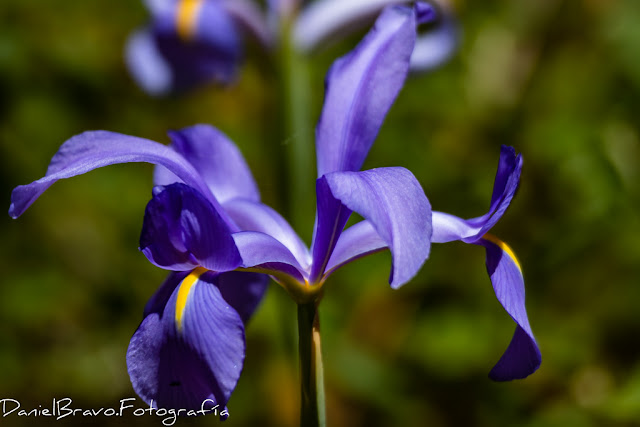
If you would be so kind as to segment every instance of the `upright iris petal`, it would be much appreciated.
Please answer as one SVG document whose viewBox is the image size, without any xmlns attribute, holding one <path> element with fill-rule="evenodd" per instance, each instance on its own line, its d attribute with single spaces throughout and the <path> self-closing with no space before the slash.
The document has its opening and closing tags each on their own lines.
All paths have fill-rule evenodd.
<svg viewBox="0 0 640 427">
<path fill-rule="evenodd" d="M 483 216 L 468 220 L 440 212 L 433 212 L 433 242 L 442 243 L 457 240 L 483 246 L 486 250 L 486 263 L 496 296 L 504 308 L 516 323 L 516 330 L 510 344 L 500 360 L 491 371 L 490 377 L 497 381 L 503 381 L 524 378 L 537 370 L 541 362 L 541 355 L 536 341 L 531 330 L 525 306 L 525 298 L 524 281 L 520 265 L 512 250 L 503 242 L 496 237 L 487 233 L 502 216 L 508 207 L 517 189 L 522 166 L 522 159 L 512 147 L 502 147 L 489 211 Z"/>
<path fill-rule="evenodd" d="M 339 171 L 356 171 L 360 169 L 388 111 L 405 81 L 409 66 L 409 60 L 415 41 L 415 13 L 413 9 L 402 7 L 392 7 L 385 10 L 378 19 L 373 28 L 356 48 L 350 53 L 334 62 L 326 78 L 326 88 L 324 108 L 316 130 L 317 146 L 318 177 L 330 172 Z"/>
<path fill-rule="evenodd" d="M 240 198 L 256 202 L 260 200 L 260 194 L 249 168 L 240 152 L 233 142 L 219 130 L 207 125 L 196 125 L 177 131 L 168 132 L 172 142 L 171 147 L 185 158 L 197 171 L 220 203 L 224 203 L 229 200 Z M 167 185 L 181 180 L 163 166 L 158 166 L 155 171 L 154 184 L 159 185 Z"/>
</svg>

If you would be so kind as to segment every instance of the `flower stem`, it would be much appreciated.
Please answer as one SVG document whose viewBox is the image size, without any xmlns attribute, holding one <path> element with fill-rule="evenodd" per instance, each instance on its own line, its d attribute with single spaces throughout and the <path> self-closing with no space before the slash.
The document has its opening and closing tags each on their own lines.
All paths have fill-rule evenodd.
<svg viewBox="0 0 640 427">
<path fill-rule="evenodd" d="M 325 401 L 322 357 L 321 352 L 319 323 L 317 307 L 317 301 L 298 305 L 299 350 L 301 383 L 301 404 L 300 427 L 326 427 Z"/>
<path fill-rule="evenodd" d="M 291 19 L 284 19 L 282 36 L 281 57 L 284 97 L 283 102 L 284 106 L 286 141 L 284 141 L 288 166 L 288 174 L 287 179 L 289 186 L 287 206 L 288 213 L 295 229 L 309 229 L 313 224 L 307 223 L 309 218 L 313 218 L 313 212 L 314 204 L 310 197 L 309 188 L 313 188 L 314 174 L 315 168 L 313 162 L 313 128 L 311 123 L 309 70 L 306 58 L 298 52 L 293 44 L 291 31 L 292 23 Z"/>
</svg>

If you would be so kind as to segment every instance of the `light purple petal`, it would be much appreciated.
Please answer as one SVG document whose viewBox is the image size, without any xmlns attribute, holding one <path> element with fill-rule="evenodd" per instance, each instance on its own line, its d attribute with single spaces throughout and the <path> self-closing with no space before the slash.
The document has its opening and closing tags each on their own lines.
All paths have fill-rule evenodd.
<svg viewBox="0 0 640 427">
<path fill-rule="evenodd" d="M 267 4 L 270 12 L 273 17 L 279 20 L 284 19 L 289 19 L 300 7 L 300 3 L 304 3 L 306 0 L 267 0 Z"/>
<path fill-rule="evenodd" d="M 374 141 L 387 113 L 404 83 L 408 70 L 410 57 L 416 37 L 415 26 L 416 21 L 414 7 L 394 6 L 384 10 L 369 33 L 352 52 L 336 61 L 328 72 L 325 82 L 326 88 L 324 106 L 316 131 L 318 166 L 318 178 L 329 172 L 340 171 L 356 171 L 360 169 L 370 148 Z"/>
<path fill-rule="evenodd" d="M 179 0 L 143 0 L 143 2 L 149 11 L 153 14 L 161 13 L 164 11 L 171 10 Z"/>
<path fill-rule="evenodd" d="M 312 51 L 325 44 L 327 41 L 341 37 L 358 30 L 371 23 L 384 7 L 395 4 L 408 3 L 401 0 L 318 0 L 305 7 L 300 14 L 294 28 L 294 37 L 297 48 L 304 52 Z M 421 11 L 433 6 L 421 2 Z"/>
<path fill-rule="evenodd" d="M 518 262 L 510 248 L 505 244 L 492 236 L 487 236 L 476 243 L 486 248 L 486 260 L 487 268 L 497 298 L 507 312 L 516 323 L 517 327 L 511 342 L 502 357 L 489 374 L 492 379 L 498 381 L 504 381 L 524 378 L 537 370 L 541 362 L 541 354 L 530 327 L 525 305 L 525 295 L 524 280 Z"/>
<path fill-rule="evenodd" d="M 173 148 L 192 164 L 202 177 L 217 200 L 221 203 L 234 198 L 245 198 L 256 202 L 260 200 L 259 192 L 250 170 L 237 146 L 224 133 L 209 125 L 199 124 L 169 133 Z M 176 181 L 177 177 L 160 165 L 155 172 L 154 181 L 156 185 L 167 185 Z"/>
<path fill-rule="evenodd" d="M 486 214 L 476 218 L 465 220 L 452 215 L 440 212 L 433 212 L 433 242 L 442 243 L 457 240 L 461 240 L 467 243 L 473 243 L 483 236 L 497 223 L 509 206 L 518 188 L 522 165 L 522 156 L 516 154 L 512 147 L 502 146 L 498 169 L 495 179 L 490 208 Z"/>
<path fill-rule="evenodd" d="M 219 274 L 216 278 L 216 284 L 223 297 L 236 311 L 240 316 L 244 323 L 246 324 L 260 303 L 266 291 L 270 277 L 264 274 L 245 272 L 233 271 Z"/>
<path fill-rule="evenodd" d="M 172 270 L 189 270 L 197 266 L 202 266 L 210 270 L 221 271 L 230 271 L 241 265 L 242 260 L 234 242 L 230 228 L 212 204 L 193 188 L 181 183 L 176 183 L 166 187 L 155 187 L 153 197 L 146 207 L 140 242 L 140 249 L 151 262 L 160 267 Z"/>
<path fill-rule="evenodd" d="M 362 257 L 388 248 L 387 244 L 379 235 L 371 223 L 371 222 L 364 220 L 346 229 L 340 236 L 331 256 L 326 268 L 326 274 L 330 274 L 341 266 Z"/>
<path fill-rule="evenodd" d="M 277 212 L 268 206 L 264 204 L 244 199 L 233 199 L 223 204 L 223 207 L 231 219 L 237 224 L 241 231 L 255 231 L 267 234 L 280 242 L 293 254 L 300 265 L 303 269 L 307 269 L 310 265 L 311 259 L 308 249 L 286 220 Z"/>
<path fill-rule="evenodd" d="M 432 216 L 433 231 L 432 238 L 432 243 L 444 243 L 458 240 L 462 240 L 479 232 L 480 227 L 474 227 L 470 225 L 464 220 L 456 216 L 441 212 L 433 211 Z"/>
<path fill-rule="evenodd" d="M 205 273 L 200 277 L 217 286 L 226 302 L 239 314 L 245 325 L 263 298 L 270 278 L 264 274 L 235 271 L 220 273 L 210 271 Z M 162 313 L 167 302 L 176 288 L 192 271 L 181 271 L 179 272 L 170 272 L 165 280 L 146 304 L 143 317 L 147 317 L 151 313 Z"/>
<path fill-rule="evenodd" d="M 472 236 L 466 237 L 462 240 L 471 243 L 481 237 L 491 229 L 499 220 L 507 209 L 518 188 L 523 163 L 521 155 L 516 155 L 514 147 L 501 146 L 501 153 L 498 168 L 495 179 L 490 208 L 488 213 L 480 217 L 468 220 L 467 223 L 475 227 L 479 227 L 479 231 Z"/>
<path fill-rule="evenodd" d="M 501 149 L 500 157 L 493 188 L 490 210 L 492 211 L 501 209 L 501 205 L 508 205 L 516 192 L 519 183 L 523 162 L 521 154 L 516 155 L 515 148 L 503 145 Z"/>
<path fill-rule="evenodd" d="M 125 61 L 135 82 L 146 92 L 151 95 L 158 96 L 167 94 L 172 90 L 173 73 L 169 64 L 159 50 L 155 39 L 149 29 L 145 28 L 137 31 L 130 36 L 125 49 Z"/>
<path fill-rule="evenodd" d="M 157 407 L 179 409 L 199 409 L 205 399 L 213 399 L 221 408 L 225 406 L 238 380 L 243 366 L 245 351 L 244 328 L 240 316 L 223 298 L 220 291 L 210 278 L 201 276 L 197 270 L 188 276 L 174 289 L 165 305 L 156 304 L 158 309 L 148 313 L 132 338 L 127 353 L 127 367 L 135 392 L 147 403 Z M 187 300 L 178 304 L 178 294 L 182 291 Z"/>
<path fill-rule="evenodd" d="M 293 255 L 283 244 L 266 234 L 258 232 L 246 231 L 232 234 L 242 258 L 242 267 L 274 276 L 280 278 L 284 275 L 299 283 L 305 283 L 305 273 Z"/>
<path fill-rule="evenodd" d="M 264 15 L 261 11 L 252 1 L 242 0 L 220 0 L 221 5 L 235 22 L 238 27 L 242 29 L 245 33 L 250 34 L 265 47 L 270 48 L 274 42 L 274 35 L 267 22 Z"/>
<path fill-rule="evenodd" d="M 143 314 L 143 318 L 147 317 L 149 314 L 156 313 L 161 314 L 164 310 L 164 308 L 171 297 L 177 286 L 181 283 L 183 279 L 191 273 L 191 271 L 181 271 L 177 272 L 170 272 L 167 276 L 164 281 L 147 302 L 144 308 Z"/>
<path fill-rule="evenodd" d="M 203 180 L 193 166 L 180 155 L 168 147 L 150 140 L 104 131 L 90 131 L 73 137 L 64 143 L 54 156 L 44 177 L 27 185 L 18 186 L 13 190 L 9 215 L 17 219 L 37 198 L 53 184 L 60 179 L 67 178 L 82 174 L 97 168 L 118 163 L 139 162 L 145 162 L 164 166 L 186 183 L 195 188 L 207 196 L 211 195 L 211 203 L 217 204 Z"/>
<path fill-rule="evenodd" d="M 412 55 L 410 65 L 411 71 L 418 71 L 423 72 L 431 70 L 441 65 L 452 57 L 458 47 L 460 35 L 458 24 L 452 12 L 449 7 L 443 6 L 437 10 L 437 21 L 434 27 L 418 35 Z M 436 10 L 432 6 L 428 5 L 426 11 L 429 15 L 426 21 L 431 22 L 435 19 L 431 16 Z M 416 7 L 425 8 L 424 4 L 417 3 Z M 418 21 L 421 25 L 420 18 L 420 12 L 418 15 Z"/>
<path fill-rule="evenodd" d="M 325 176 L 316 180 L 317 214 L 312 245 L 312 261 L 310 277 L 310 283 L 317 283 L 325 273 L 329 260 L 340 235 L 344 228 L 352 212 L 333 195 Z"/>
<path fill-rule="evenodd" d="M 127 62 L 135 78 L 145 90 L 151 89 L 151 94 L 162 94 L 172 91 L 186 90 L 197 85 L 211 81 L 222 83 L 230 83 L 235 79 L 243 53 L 241 40 L 235 20 L 218 1 L 210 1 L 202 2 L 191 9 L 185 7 L 186 2 L 179 1 L 167 2 L 150 2 L 152 22 L 146 39 L 134 38 L 127 55 Z M 170 76 L 170 82 L 168 87 L 163 79 L 162 85 L 158 85 L 158 73 L 153 70 L 154 66 L 161 63 L 162 59 L 162 76 Z"/>
<path fill-rule="evenodd" d="M 392 287 L 397 288 L 412 278 L 418 271 L 429 255 L 431 236 L 431 207 L 420 185 L 411 172 L 403 168 L 381 168 L 360 172 L 336 172 L 324 176 L 333 196 L 348 208 L 358 213 L 371 223 L 382 240 L 387 244 L 391 251 L 393 263 L 390 281 Z"/>
</svg>

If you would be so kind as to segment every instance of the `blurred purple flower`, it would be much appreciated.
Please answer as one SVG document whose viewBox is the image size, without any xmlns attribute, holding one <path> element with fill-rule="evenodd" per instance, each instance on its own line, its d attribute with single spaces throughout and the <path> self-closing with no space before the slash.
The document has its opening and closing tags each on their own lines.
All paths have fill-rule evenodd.
<svg viewBox="0 0 640 427">
<path fill-rule="evenodd" d="M 383 168 L 359 171 L 387 114 L 407 76 L 416 33 L 417 7 L 396 6 L 385 9 L 371 31 L 352 52 L 336 61 L 327 75 L 324 107 L 316 130 L 318 164 L 316 225 L 310 251 L 280 214 L 260 202 L 257 186 L 238 148 L 223 134 L 210 126 L 199 125 L 170 133 L 172 146 L 130 136 L 102 131 L 82 133 L 65 142 L 53 158 L 44 178 L 14 189 L 9 214 L 15 218 L 22 214 L 42 193 L 59 179 L 72 177 L 106 165 L 130 162 L 156 163 L 154 195 L 146 208 L 139 248 L 152 263 L 172 272 L 145 307 L 143 320 L 131 340 L 126 360 L 135 391 L 147 402 L 153 401 L 160 407 L 199 408 L 205 399 L 211 399 L 222 408 L 226 404 L 242 370 L 245 352 L 244 322 L 249 318 L 263 294 L 267 277 L 271 276 L 299 302 L 309 302 L 318 297 L 325 279 L 340 266 L 373 252 L 389 248 L 392 258 L 390 285 L 395 288 L 412 279 L 428 256 L 431 242 L 431 208 L 423 190 L 411 172 L 403 168 Z M 343 231 L 353 210 L 365 219 Z"/>
<path fill-rule="evenodd" d="M 388 5 L 408 2 L 397 0 L 319 0 L 302 8 L 297 0 L 270 0 L 268 14 L 263 13 L 252 0 L 145 0 L 151 15 L 151 25 L 135 32 L 129 40 L 126 51 L 127 64 L 137 83 L 149 94 L 158 95 L 184 90 L 206 82 L 231 83 L 235 78 L 243 56 L 243 35 L 251 35 L 266 49 L 273 47 L 279 35 L 281 22 L 293 19 L 293 43 L 301 53 L 311 53 L 331 40 L 367 26 Z M 458 30 L 448 5 L 442 0 L 438 6 L 416 1 L 419 25 L 430 25 L 429 30 L 419 36 L 411 60 L 411 69 L 425 71 L 436 67 L 450 58 L 457 44 Z"/>
<path fill-rule="evenodd" d="M 530 327 L 525 306 L 525 296 L 524 281 L 520 265 L 514 253 L 509 246 L 488 232 L 500 219 L 508 207 L 518 187 L 522 166 L 522 156 L 516 154 L 512 147 L 502 146 L 489 212 L 480 217 L 466 220 L 441 212 L 433 211 L 433 228 L 432 243 L 442 243 L 459 240 L 468 243 L 484 246 L 486 250 L 486 263 L 496 296 L 504 308 L 516 323 L 516 330 L 508 348 L 489 374 L 493 380 L 502 381 L 524 378 L 537 370 L 541 362 L 541 354 Z"/>
</svg>

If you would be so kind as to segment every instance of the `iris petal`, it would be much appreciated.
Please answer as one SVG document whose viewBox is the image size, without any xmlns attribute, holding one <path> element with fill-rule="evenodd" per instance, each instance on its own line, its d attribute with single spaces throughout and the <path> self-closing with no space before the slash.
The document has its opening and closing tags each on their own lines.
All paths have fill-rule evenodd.
<svg viewBox="0 0 640 427">
<path fill-rule="evenodd" d="M 422 72 L 431 70 L 441 65 L 450 59 L 457 49 L 460 38 L 458 24 L 452 12 L 448 10 L 441 8 L 435 14 L 435 9 L 430 5 L 422 14 L 427 19 L 420 19 L 421 13 L 418 11 L 418 24 L 435 21 L 433 15 L 437 15 L 437 19 L 434 28 L 430 28 L 427 32 L 418 35 L 412 55 L 410 65 L 411 71 L 417 71 Z M 423 4 L 417 3 L 417 7 L 424 8 Z"/>
<path fill-rule="evenodd" d="M 247 0 L 221 0 L 220 3 L 239 28 L 242 29 L 244 33 L 252 35 L 259 43 L 268 48 L 271 47 L 274 41 L 273 32 L 266 21 L 264 15 L 260 9 L 253 1 Z"/>
<path fill-rule="evenodd" d="M 341 266 L 366 255 L 380 251 L 388 248 L 387 244 L 379 235 L 371 223 L 367 220 L 363 220 L 345 230 L 340 236 L 328 262 L 325 274 L 329 274 Z"/>
<path fill-rule="evenodd" d="M 490 377 L 497 381 L 504 381 L 524 378 L 537 370 L 541 363 L 541 354 L 529 323 L 525 305 L 525 295 L 524 280 L 518 262 L 510 248 L 505 244 L 490 234 L 476 243 L 486 248 L 486 263 L 496 296 L 503 307 L 516 323 L 516 330 L 509 346 L 499 361 L 490 372 Z"/>
<path fill-rule="evenodd" d="M 234 198 L 243 198 L 255 201 L 260 201 L 259 191 L 250 170 L 241 153 L 233 142 L 222 132 L 210 125 L 200 124 L 169 133 L 172 141 L 171 147 L 192 164 L 202 177 L 217 200 L 221 203 Z M 178 181 L 177 177 L 162 166 L 157 166 L 155 172 L 154 181 L 156 185 L 166 185 Z"/>
<path fill-rule="evenodd" d="M 523 162 L 522 156 L 516 153 L 514 148 L 502 145 L 501 149 L 500 158 L 494 184 L 489 212 L 482 216 L 467 220 L 468 224 L 477 229 L 472 236 L 467 236 L 462 240 L 468 243 L 471 243 L 484 235 L 497 223 L 509 206 L 518 188 Z"/>
<path fill-rule="evenodd" d="M 305 276 L 303 270 L 292 253 L 280 242 L 267 234 L 249 231 L 245 231 L 232 234 L 242 258 L 242 267 L 268 274 L 287 280 L 290 278 L 299 283 L 305 283 Z"/>
<path fill-rule="evenodd" d="M 355 171 L 360 169 L 389 109 L 403 85 L 408 72 L 409 60 L 415 41 L 415 12 L 413 8 L 402 6 L 394 6 L 384 10 L 376 22 L 373 28 L 353 51 L 334 62 L 326 77 L 325 100 L 321 116 L 316 129 L 318 178 L 329 172 L 340 171 Z"/>
<path fill-rule="evenodd" d="M 133 33 L 128 40 L 125 49 L 125 57 L 126 63 L 135 82 L 147 93 L 154 96 L 165 95 L 171 91 L 173 75 L 170 65 L 159 50 L 155 39 L 150 29 L 144 28 Z"/>
<path fill-rule="evenodd" d="M 165 289 L 161 289 L 165 296 L 156 298 L 153 309 L 146 316 L 131 340 L 127 353 L 127 367 L 134 389 L 144 401 L 157 407 L 198 410 L 207 398 L 224 408 L 237 382 L 243 365 L 245 351 L 244 328 L 240 316 L 225 300 L 212 278 L 197 270 L 184 278 L 170 294 Z M 180 291 L 186 294 L 186 299 L 178 304 Z M 181 318 L 181 327 L 175 322 L 179 311 Z M 169 294 L 164 307 L 159 303 Z M 168 281 L 165 285 L 170 286 L 174 282 Z"/>
<path fill-rule="evenodd" d="M 236 247 L 229 227 L 217 210 L 199 192 L 184 184 L 178 183 L 165 187 L 155 187 L 154 196 L 147 206 L 140 241 L 140 249 L 150 261 L 159 267 L 174 270 L 187 270 L 201 265 L 209 270 L 222 271 L 232 270 L 240 265 L 242 260 Z"/>
<path fill-rule="evenodd" d="M 333 195 L 325 176 L 316 181 L 317 215 L 312 246 L 312 261 L 310 279 L 310 283 L 317 283 L 324 274 L 332 253 L 340 235 L 344 228 L 352 212 Z"/>
<path fill-rule="evenodd" d="M 478 231 L 478 228 L 470 225 L 465 220 L 450 214 L 437 211 L 433 211 L 432 218 L 433 229 L 432 240 L 433 243 L 444 243 L 463 239 L 466 237 L 475 235 Z"/>
<path fill-rule="evenodd" d="M 336 172 L 324 176 L 333 196 L 348 208 L 360 214 L 371 223 L 380 237 L 389 247 L 392 255 L 393 265 L 390 279 L 391 287 L 397 288 L 412 278 L 418 271 L 429 255 L 431 234 L 431 207 L 420 185 L 411 172 L 403 168 L 381 168 L 358 172 Z"/>
<path fill-rule="evenodd" d="M 154 1 L 149 4 L 152 15 L 152 23 L 145 33 L 151 35 L 145 39 L 131 38 L 127 55 L 127 62 L 132 74 L 141 87 L 151 94 L 159 95 L 174 91 L 185 90 L 203 83 L 213 81 L 226 84 L 234 81 L 242 56 L 242 45 L 235 20 L 219 1 L 183 1 L 170 2 Z M 153 65 L 162 64 L 162 84 L 159 84 L 158 72 L 153 69 Z M 144 59 L 152 59 L 153 63 L 146 63 Z"/>
<path fill-rule="evenodd" d="M 58 180 L 83 174 L 97 168 L 113 164 L 135 162 L 145 162 L 164 166 L 186 183 L 200 191 L 205 196 L 211 195 L 211 203 L 217 205 L 207 186 L 198 173 L 189 162 L 173 150 L 166 146 L 146 139 L 105 131 L 94 131 L 83 133 L 75 136 L 65 142 L 54 156 L 44 177 L 27 185 L 17 186 L 12 193 L 9 215 L 17 219 L 39 196 Z"/>
<path fill-rule="evenodd" d="M 223 297 L 236 311 L 240 316 L 243 322 L 246 324 L 260 303 L 266 291 L 269 281 L 269 277 L 264 274 L 245 272 L 232 271 L 219 274 L 216 283 Z"/>
<path fill-rule="evenodd" d="M 277 212 L 268 206 L 264 204 L 244 199 L 235 199 L 226 202 L 223 206 L 229 216 L 238 226 L 243 231 L 255 231 L 267 234 L 280 242 L 293 254 L 300 265 L 303 269 L 307 269 L 311 261 L 308 249 L 286 220 Z"/>
<path fill-rule="evenodd" d="M 493 189 L 490 210 L 484 215 L 476 218 L 465 220 L 450 214 L 439 212 L 433 212 L 433 242 L 442 243 L 457 240 L 461 240 L 467 243 L 474 243 L 483 236 L 498 222 L 509 206 L 518 188 L 522 166 L 522 155 L 517 155 L 512 147 L 502 146 L 500 158 Z"/>
<path fill-rule="evenodd" d="M 407 2 L 400 0 L 318 0 L 305 7 L 298 17 L 294 30 L 295 41 L 298 48 L 305 52 L 311 51 L 323 45 L 329 40 L 353 32 L 374 21 L 375 17 L 387 6 Z M 428 8 L 433 10 L 432 6 L 425 3 L 419 3 L 422 11 Z"/>
</svg>

